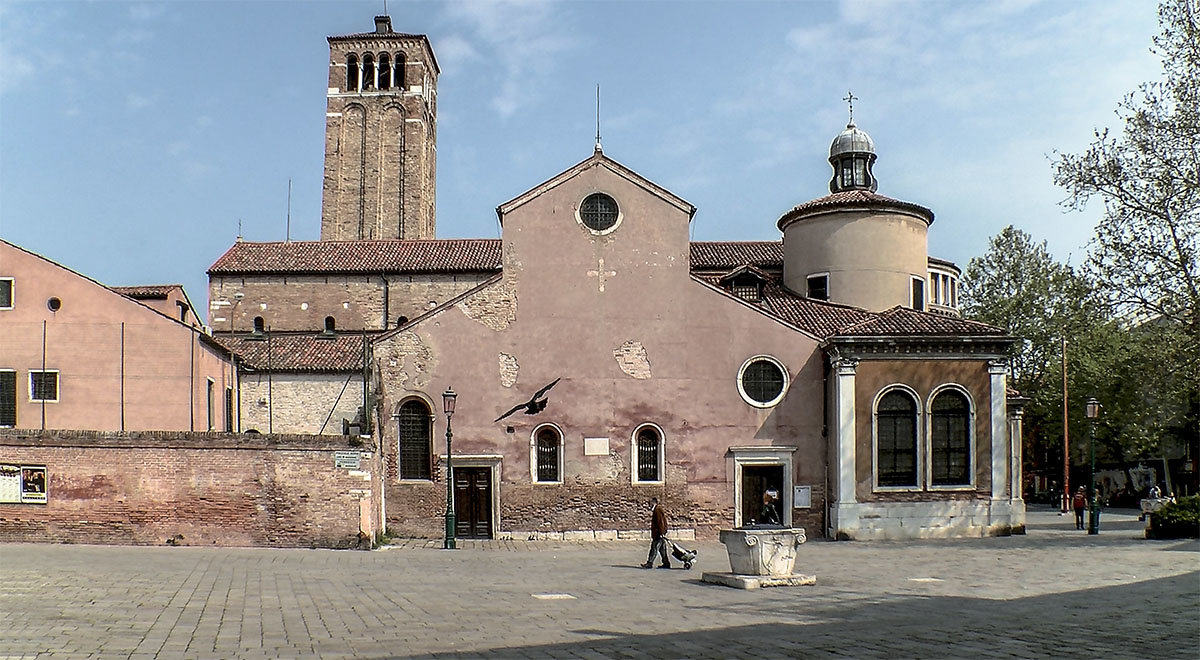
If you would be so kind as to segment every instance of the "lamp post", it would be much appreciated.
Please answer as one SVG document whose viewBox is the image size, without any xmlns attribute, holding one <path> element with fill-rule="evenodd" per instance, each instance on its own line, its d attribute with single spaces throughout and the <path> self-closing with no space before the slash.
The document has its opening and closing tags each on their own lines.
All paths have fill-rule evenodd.
<svg viewBox="0 0 1200 660">
<path fill-rule="evenodd" d="M 447 448 L 446 469 L 447 492 L 445 518 L 445 530 L 444 549 L 456 549 L 455 529 L 456 525 L 456 518 L 454 505 L 452 456 L 452 442 L 451 419 L 455 409 L 456 393 L 449 386 L 443 395 L 444 412 L 447 420 L 446 441 Z"/>
<path fill-rule="evenodd" d="M 1099 519 L 1098 502 L 1095 484 L 1095 424 L 1101 407 L 1097 399 L 1090 397 L 1086 404 L 1086 416 L 1089 421 L 1090 490 L 1089 523 L 1087 534 L 1092 535 L 1098 534 Z"/>
</svg>

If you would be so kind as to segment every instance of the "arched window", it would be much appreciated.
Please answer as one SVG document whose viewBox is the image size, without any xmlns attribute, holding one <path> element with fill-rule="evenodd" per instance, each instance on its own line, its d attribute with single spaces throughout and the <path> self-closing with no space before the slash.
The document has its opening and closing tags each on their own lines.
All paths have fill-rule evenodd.
<svg viewBox="0 0 1200 660">
<path fill-rule="evenodd" d="M 263 334 L 265 329 L 265 325 L 264 318 L 260 316 L 256 316 L 253 320 L 253 330 L 254 334 Z"/>
<path fill-rule="evenodd" d="M 324 334 L 333 334 L 335 331 L 335 318 L 332 316 L 327 316 L 324 320 Z"/>
<path fill-rule="evenodd" d="M 404 402 L 397 412 L 399 440 L 400 479 L 431 479 L 431 414 L 429 408 L 422 401 L 414 399 Z"/>
<path fill-rule="evenodd" d="M 561 482 L 561 435 L 555 427 L 550 425 L 545 425 L 537 429 L 534 436 L 536 457 L 535 478 L 536 482 Z"/>
<path fill-rule="evenodd" d="M 363 55 L 362 78 L 362 89 L 365 90 L 373 89 L 375 86 L 375 68 L 373 56 L 369 53 Z"/>
<path fill-rule="evenodd" d="M 379 82 L 378 86 L 380 90 L 386 90 L 391 88 L 392 72 L 389 58 L 386 53 L 381 53 L 378 60 L 379 74 Z"/>
<path fill-rule="evenodd" d="M 346 76 L 346 91 L 358 91 L 359 87 L 359 72 L 358 59 L 355 54 L 348 54 L 346 62 L 347 73 Z"/>
<path fill-rule="evenodd" d="M 663 456 L 662 437 L 657 428 L 652 425 L 646 425 L 639 428 L 635 434 L 634 449 L 634 458 L 635 482 L 663 482 L 662 468 Z"/>
<path fill-rule="evenodd" d="M 403 91 L 406 84 L 406 76 L 405 72 L 406 60 L 404 53 L 395 53 L 395 69 L 394 82 L 397 88 Z"/>
<path fill-rule="evenodd" d="M 931 484 L 935 486 L 970 485 L 971 456 L 970 406 L 966 396 L 957 390 L 945 390 L 937 395 L 930 406 L 931 420 Z"/>
<path fill-rule="evenodd" d="M 877 403 L 876 424 L 877 453 L 876 458 L 878 486 L 917 487 L 917 406 L 913 397 L 903 390 L 892 390 L 883 396 Z"/>
</svg>

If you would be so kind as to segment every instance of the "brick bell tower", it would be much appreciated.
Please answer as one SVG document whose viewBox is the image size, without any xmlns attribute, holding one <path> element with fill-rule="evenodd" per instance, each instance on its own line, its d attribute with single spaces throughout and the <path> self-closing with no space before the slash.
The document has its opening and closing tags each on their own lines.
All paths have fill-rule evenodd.
<svg viewBox="0 0 1200 660">
<path fill-rule="evenodd" d="M 439 69 L 427 36 L 394 32 L 388 16 L 375 16 L 375 32 L 328 37 L 330 56 L 321 233 L 321 240 L 433 239 L 435 235 L 436 93 Z"/>
</svg>

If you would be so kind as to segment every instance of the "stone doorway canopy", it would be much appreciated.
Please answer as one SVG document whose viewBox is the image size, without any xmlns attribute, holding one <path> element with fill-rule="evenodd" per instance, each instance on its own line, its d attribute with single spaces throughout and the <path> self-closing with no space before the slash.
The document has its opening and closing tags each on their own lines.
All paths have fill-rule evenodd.
<svg viewBox="0 0 1200 660">
<path fill-rule="evenodd" d="M 742 516 L 743 504 L 743 468 L 750 466 L 781 466 L 783 470 L 783 487 L 780 496 L 780 513 L 784 527 L 791 527 L 792 520 L 793 453 L 799 448 L 791 446 L 755 445 L 757 446 L 731 446 L 728 451 L 732 456 L 734 471 L 734 527 L 742 527 L 745 523 Z"/>
</svg>

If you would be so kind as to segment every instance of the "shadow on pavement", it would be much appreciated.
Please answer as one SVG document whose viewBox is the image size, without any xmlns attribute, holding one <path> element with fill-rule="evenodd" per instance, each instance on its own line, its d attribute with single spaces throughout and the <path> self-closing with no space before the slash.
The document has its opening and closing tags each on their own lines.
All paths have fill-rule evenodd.
<svg viewBox="0 0 1200 660">
<path fill-rule="evenodd" d="M 847 602 L 812 604 L 798 596 L 793 603 L 781 603 L 781 614 L 790 615 L 796 623 L 773 623 L 656 635 L 631 635 L 619 632 L 589 629 L 573 630 L 582 637 L 576 642 L 399 657 L 431 658 L 781 658 L 816 657 L 892 658 L 1035 657 L 1076 658 L 1195 658 L 1199 626 L 1196 616 L 1200 603 L 1200 571 L 1172 577 L 1117 586 L 1009 600 L 992 600 L 957 597 L 891 596 Z"/>
</svg>

